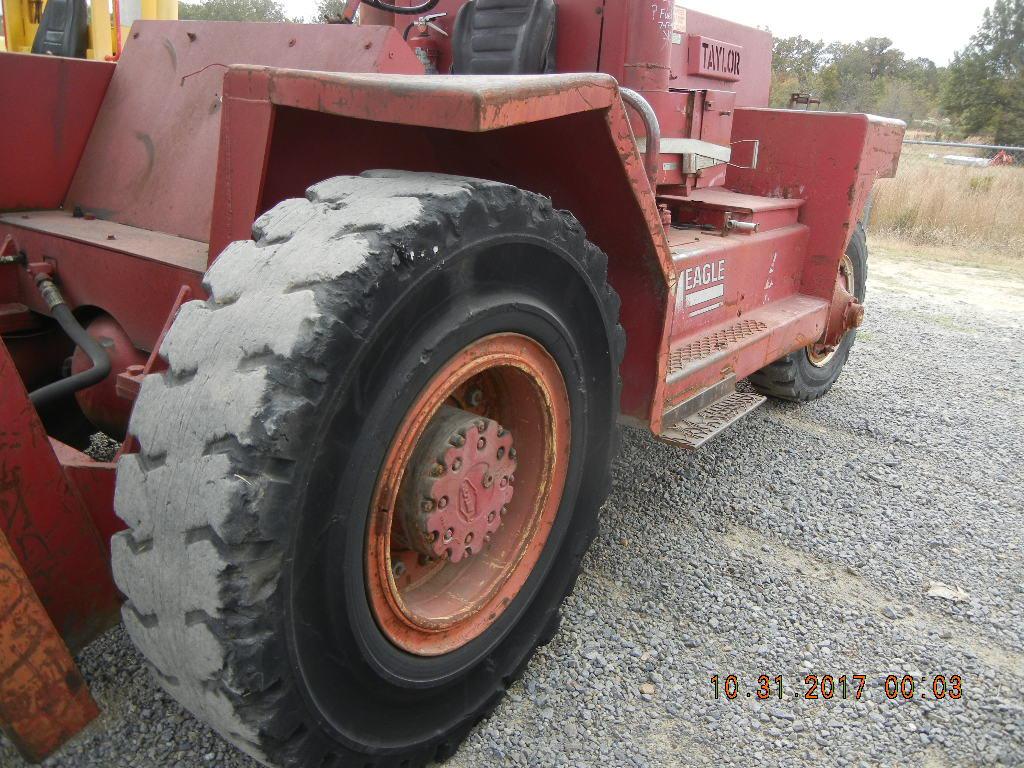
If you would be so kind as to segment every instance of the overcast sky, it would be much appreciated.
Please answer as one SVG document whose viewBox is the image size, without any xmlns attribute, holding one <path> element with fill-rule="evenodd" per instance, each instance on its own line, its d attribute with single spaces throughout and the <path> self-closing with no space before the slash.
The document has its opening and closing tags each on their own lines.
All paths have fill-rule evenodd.
<svg viewBox="0 0 1024 768">
<path fill-rule="evenodd" d="M 994 0 L 960 0 L 956 3 L 924 0 L 861 0 L 838 2 L 834 0 L 785 0 L 773 2 L 766 0 L 688 0 L 686 6 L 753 26 L 769 27 L 776 36 L 802 35 L 812 39 L 850 42 L 872 36 L 886 36 L 911 57 L 924 56 L 941 65 L 948 63 L 956 50 L 963 48 L 980 23 L 984 9 Z M 311 18 L 315 12 L 316 0 L 282 0 L 287 14 L 292 17 Z"/>
</svg>

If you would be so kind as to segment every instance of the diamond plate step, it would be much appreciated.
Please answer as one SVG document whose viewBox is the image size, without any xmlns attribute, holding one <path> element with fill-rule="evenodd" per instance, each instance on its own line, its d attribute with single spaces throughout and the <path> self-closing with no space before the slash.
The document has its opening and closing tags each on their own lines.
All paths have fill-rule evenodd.
<svg viewBox="0 0 1024 768">
<path fill-rule="evenodd" d="M 765 402 L 766 397 L 753 393 L 733 391 L 709 405 L 679 420 L 662 432 L 660 439 L 685 448 L 696 449 Z"/>
</svg>

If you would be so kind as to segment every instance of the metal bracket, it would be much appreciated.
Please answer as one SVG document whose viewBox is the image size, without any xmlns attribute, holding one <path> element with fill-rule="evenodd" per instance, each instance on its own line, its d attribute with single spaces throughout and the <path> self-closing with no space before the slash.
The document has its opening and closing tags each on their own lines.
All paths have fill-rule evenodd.
<svg viewBox="0 0 1024 768">
<path fill-rule="evenodd" d="M 754 145 L 753 150 L 752 157 L 750 165 L 744 165 L 728 163 L 729 166 L 740 169 L 748 169 L 752 170 L 757 168 L 759 156 L 759 147 L 760 141 L 757 139 L 749 139 L 747 140 L 738 140 L 730 143 L 730 147 L 738 144 L 751 143 Z"/>
</svg>

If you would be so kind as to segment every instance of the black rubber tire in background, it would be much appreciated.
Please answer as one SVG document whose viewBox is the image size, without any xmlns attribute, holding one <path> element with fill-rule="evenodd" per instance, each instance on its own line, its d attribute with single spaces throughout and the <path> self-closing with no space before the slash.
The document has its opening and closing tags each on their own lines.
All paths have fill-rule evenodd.
<svg viewBox="0 0 1024 768">
<path fill-rule="evenodd" d="M 749 377 L 749 382 L 761 394 L 780 399 L 798 402 L 806 402 L 823 396 L 835 383 L 848 359 L 852 347 L 856 339 L 857 332 L 855 328 L 845 334 L 832 357 L 825 365 L 819 366 L 812 363 L 805 349 L 798 350 L 761 369 Z M 862 224 L 858 224 L 845 251 L 852 263 L 854 274 L 854 296 L 863 303 L 866 296 L 866 285 L 868 253 L 865 230 Z"/>
<path fill-rule="evenodd" d="M 122 614 L 131 637 L 150 662 L 157 679 L 179 702 L 239 747 L 272 766 L 418 766 L 450 755 L 475 723 L 488 714 L 540 645 L 557 630 L 559 605 L 573 585 L 597 526 L 597 513 L 609 490 L 608 470 L 617 442 L 618 370 L 624 349 L 617 297 L 606 282 L 606 256 L 588 241 L 578 222 L 544 198 L 507 185 L 459 177 L 379 171 L 321 182 L 302 199 L 286 200 L 255 222 L 252 241 L 233 242 L 213 265 L 204 281 L 211 298 L 184 305 L 162 348 L 170 370 L 146 378 L 131 421 L 142 450 L 121 459 L 115 509 L 130 527 L 112 541 L 114 574 L 128 599 Z M 479 638 L 441 657 L 412 656 L 389 644 L 368 608 L 362 555 L 372 490 L 386 450 L 406 410 L 439 367 L 472 340 L 500 332 L 525 333 L 541 343 L 561 369 L 570 396 L 571 448 L 563 502 L 537 566 L 512 603 Z"/>
</svg>

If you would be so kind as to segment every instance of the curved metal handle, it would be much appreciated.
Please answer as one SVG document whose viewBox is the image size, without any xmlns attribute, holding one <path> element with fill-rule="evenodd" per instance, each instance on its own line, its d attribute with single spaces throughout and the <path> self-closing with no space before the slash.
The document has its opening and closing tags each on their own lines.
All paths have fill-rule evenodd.
<svg viewBox="0 0 1024 768">
<path fill-rule="evenodd" d="M 623 102 L 634 109 L 642 117 L 647 135 L 645 153 L 645 167 L 652 189 L 656 188 L 657 177 L 660 170 L 660 144 L 661 140 L 660 125 L 657 115 L 648 101 L 641 95 L 632 89 L 620 87 L 619 92 Z"/>
</svg>

